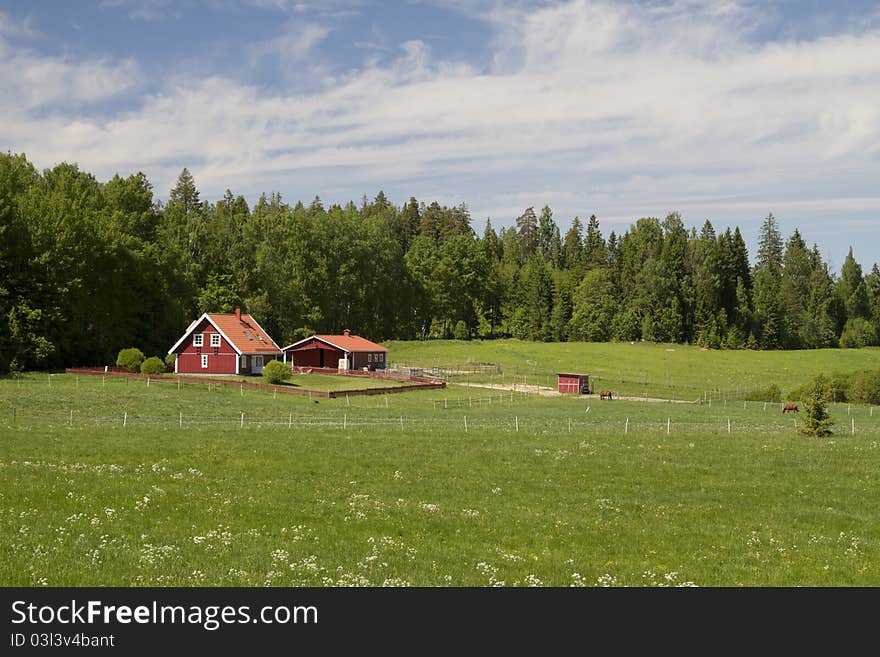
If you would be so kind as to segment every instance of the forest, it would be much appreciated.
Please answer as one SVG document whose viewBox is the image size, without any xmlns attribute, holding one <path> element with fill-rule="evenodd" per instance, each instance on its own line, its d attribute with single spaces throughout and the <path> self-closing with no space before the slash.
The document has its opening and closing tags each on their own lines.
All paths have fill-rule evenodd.
<svg viewBox="0 0 880 657">
<path fill-rule="evenodd" d="M 165 204 L 155 199 L 151 182 L 141 173 L 102 182 L 70 162 L 39 172 L 23 154 L 0 153 L 0 372 L 110 363 L 122 347 L 137 346 L 149 355 L 163 355 L 193 319 L 204 311 L 230 312 L 236 305 L 253 314 L 281 346 L 311 333 L 337 333 L 347 328 L 372 340 L 511 337 L 539 341 L 638 341 L 692 343 L 711 348 L 787 349 L 866 346 L 880 344 L 880 271 L 876 262 L 866 275 L 850 251 L 839 272 L 830 270 L 817 245 L 810 246 L 797 230 L 785 240 L 772 213 L 763 221 L 756 260 L 752 263 L 739 227 L 718 230 L 707 220 L 700 229 L 687 229 L 678 213 L 637 219 L 623 234 L 603 234 L 596 216 L 574 219 L 563 236 L 549 207 L 525 209 L 512 226 L 496 230 L 488 219 L 481 233 L 475 232 L 466 204 L 450 207 L 413 198 L 398 208 L 380 191 L 375 198 L 326 207 L 317 196 L 309 204 L 285 202 L 277 192 L 261 196 L 253 207 L 230 191 L 214 203 L 201 200 L 194 176 L 183 168 Z"/>
</svg>

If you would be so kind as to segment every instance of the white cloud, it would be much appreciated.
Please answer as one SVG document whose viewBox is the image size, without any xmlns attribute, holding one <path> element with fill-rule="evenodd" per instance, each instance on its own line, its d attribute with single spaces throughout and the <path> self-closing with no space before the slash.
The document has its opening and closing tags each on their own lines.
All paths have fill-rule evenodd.
<svg viewBox="0 0 880 657">
<path fill-rule="evenodd" d="M 398 185 L 406 195 L 442 191 L 468 202 L 476 219 L 502 211 L 501 223 L 518 215 L 510 189 L 535 189 L 533 204 L 551 203 L 559 219 L 600 210 L 612 218 L 692 208 L 694 212 L 762 212 L 776 206 L 821 213 L 875 210 L 880 146 L 880 32 L 872 29 L 803 41 L 755 42 L 751 31 L 761 22 L 760 7 L 728 1 L 675 3 L 651 6 L 583 0 L 528 11 L 485 5 L 480 9 L 493 28 L 494 65 L 487 70 L 436 60 L 421 40 L 407 41 L 390 64 L 367 63 L 361 68 L 311 86 L 312 92 L 269 93 L 225 77 L 186 80 L 172 75 L 158 93 L 141 97 L 137 110 L 102 119 L 65 107 L 68 94 L 81 102 L 124 94 L 138 74 L 135 64 L 43 58 L 0 44 L 0 81 L 20 107 L 0 129 L 0 141 L 46 165 L 70 159 L 102 175 L 140 169 L 146 171 L 162 194 L 184 164 L 193 170 L 205 197 L 219 196 L 228 187 L 251 194 L 279 188 L 288 198 L 347 188 L 352 198 Z M 314 75 L 323 74 L 314 48 L 332 39 L 329 27 L 293 17 L 281 36 L 250 54 L 299 64 Z"/>
</svg>

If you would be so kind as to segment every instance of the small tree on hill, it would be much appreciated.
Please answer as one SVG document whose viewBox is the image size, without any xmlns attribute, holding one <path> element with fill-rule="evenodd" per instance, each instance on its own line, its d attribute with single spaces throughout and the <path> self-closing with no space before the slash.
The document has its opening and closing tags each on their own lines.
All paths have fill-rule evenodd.
<svg viewBox="0 0 880 657">
<path fill-rule="evenodd" d="M 276 384 L 289 380 L 292 374 L 290 365 L 281 361 L 273 360 L 266 364 L 263 369 L 262 375 L 269 383 Z"/>
<path fill-rule="evenodd" d="M 125 369 L 130 372 L 140 372 L 140 367 L 144 360 L 144 354 L 140 349 L 134 348 L 129 348 L 120 350 L 116 363 L 117 366 Z"/>
<path fill-rule="evenodd" d="M 830 426 L 834 423 L 827 410 L 827 406 L 829 399 L 829 386 L 826 377 L 820 373 L 807 387 L 804 402 L 805 419 L 801 431 L 805 434 L 820 437 L 826 436 L 832 433 Z"/>
</svg>

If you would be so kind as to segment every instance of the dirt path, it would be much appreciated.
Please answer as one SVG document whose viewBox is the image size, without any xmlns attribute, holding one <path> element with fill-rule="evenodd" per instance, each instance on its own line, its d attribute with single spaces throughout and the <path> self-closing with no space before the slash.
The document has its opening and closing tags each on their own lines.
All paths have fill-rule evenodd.
<svg viewBox="0 0 880 657">
<path fill-rule="evenodd" d="M 516 384 L 490 384 L 470 383 L 469 387 L 485 388 L 497 390 L 503 390 L 519 392 L 527 392 L 531 394 L 538 394 L 544 396 L 552 397 L 563 396 L 556 389 L 534 385 Z M 654 402 L 677 403 L 692 404 L 696 402 L 685 400 L 673 400 L 640 396 L 618 396 L 615 392 L 614 400 L 645 402 Z M 597 394 L 583 396 L 589 400 L 595 398 L 598 400 Z M 452 385 L 459 385 L 467 388 L 466 384 L 449 384 Z"/>
</svg>

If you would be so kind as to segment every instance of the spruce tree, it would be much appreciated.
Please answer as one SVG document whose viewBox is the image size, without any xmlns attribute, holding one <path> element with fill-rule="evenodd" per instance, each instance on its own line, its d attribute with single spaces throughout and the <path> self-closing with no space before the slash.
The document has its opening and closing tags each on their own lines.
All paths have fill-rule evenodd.
<svg viewBox="0 0 880 657">
<path fill-rule="evenodd" d="M 804 401 L 804 421 L 801 429 L 802 433 L 819 437 L 830 435 L 833 422 L 826 408 L 830 398 L 829 385 L 826 377 L 820 374 L 811 382 L 806 391 L 806 397 Z"/>
</svg>

